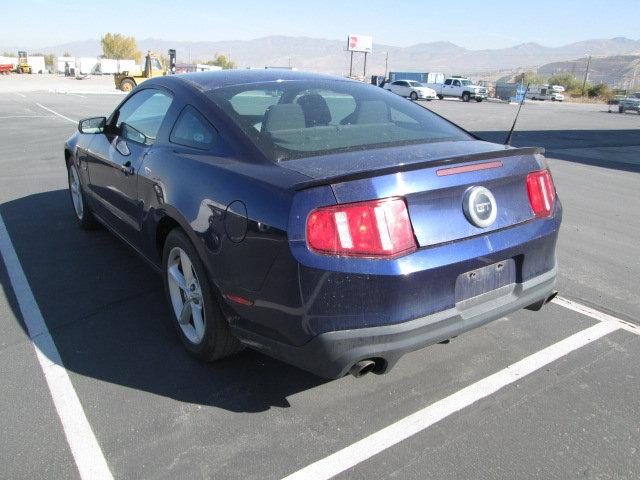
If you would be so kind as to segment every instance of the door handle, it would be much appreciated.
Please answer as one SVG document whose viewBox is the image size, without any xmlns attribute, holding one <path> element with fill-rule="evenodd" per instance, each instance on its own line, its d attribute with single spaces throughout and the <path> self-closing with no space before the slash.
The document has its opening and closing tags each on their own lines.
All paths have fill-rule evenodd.
<svg viewBox="0 0 640 480">
<path fill-rule="evenodd" d="M 134 170 L 132 166 L 130 161 L 127 161 L 126 163 L 120 166 L 121 171 L 126 175 L 132 175 L 134 172 Z"/>
</svg>

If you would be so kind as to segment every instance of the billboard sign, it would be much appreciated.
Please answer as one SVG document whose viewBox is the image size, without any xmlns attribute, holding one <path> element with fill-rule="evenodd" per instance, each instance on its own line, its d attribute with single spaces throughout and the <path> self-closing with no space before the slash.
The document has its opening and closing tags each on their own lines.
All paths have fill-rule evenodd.
<svg viewBox="0 0 640 480">
<path fill-rule="evenodd" d="M 363 35 L 353 34 L 349 34 L 348 38 L 347 47 L 347 51 L 358 52 L 372 53 L 372 37 Z"/>
</svg>

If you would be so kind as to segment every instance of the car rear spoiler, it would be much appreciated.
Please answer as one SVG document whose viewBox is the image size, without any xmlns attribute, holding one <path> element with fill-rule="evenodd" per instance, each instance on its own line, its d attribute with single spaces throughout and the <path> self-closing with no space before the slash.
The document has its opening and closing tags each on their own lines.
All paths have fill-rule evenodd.
<svg viewBox="0 0 640 480">
<path fill-rule="evenodd" d="M 314 179 L 293 185 L 292 189 L 298 191 L 320 186 L 380 176 L 395 173 L 416 170 L 426 167 L 434 167 L 447 165 L 464 163 L 508 157 L 541 154 L 545 154 L 545 149 L 540 147 L 523 147 L 521 148 L 511 148 L 503 150 L 461 155 L 431 160 L 426 160 L 380 168 L 372 171 L 359 171 L 322 178 Z"/>
</svg>

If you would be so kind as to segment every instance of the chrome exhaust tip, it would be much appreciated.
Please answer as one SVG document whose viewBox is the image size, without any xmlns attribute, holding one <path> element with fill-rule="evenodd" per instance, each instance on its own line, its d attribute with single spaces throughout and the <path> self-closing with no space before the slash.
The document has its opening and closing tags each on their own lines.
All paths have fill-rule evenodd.
<svg viewBox="0 0 640 480">
<path fill-rule="evenodd" d="M 372 360 L 362 360 L 353 365 L 350 369 L 349 373 L 356 378 L 359 378 L 373 371 L 376 367 L 376 363 Z"/>
</svg>

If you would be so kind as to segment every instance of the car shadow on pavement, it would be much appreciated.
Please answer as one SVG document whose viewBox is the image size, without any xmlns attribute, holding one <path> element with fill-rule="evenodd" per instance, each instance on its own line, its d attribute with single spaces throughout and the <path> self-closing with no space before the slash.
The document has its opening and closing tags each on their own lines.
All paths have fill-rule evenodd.
<svg viewBox="0 0 640 480">
<path fill-rule="evenodd" d="M 640 153 L 640 122 L 638 129 L 603 130 L 518 130 L 514 132 L 511 144 L 516 147 L 533 146 L 544 147 L 547 151 L 546 156 L 576 163 L 614 169 L 631 172 L 640 173 L 640 155 L 633 163 L 616 160 L 617 156 L 615 149 L 600 153 L 600 155 L 584 155 L 578 149 L 595 149 L 636 148 Z M 483 140 L 498 143 L 503 143 L 509 131 L 474 131 L 471 132 Z"/>
<path fill-rule="evenodd" d="M 314 375 L 248 349 L 230 358 L 210 364 L 197 361 L 186 353 L 173 329 L 164 297 L 161 278 L 136 254 L 104 229 L 88 232 L 80 230 L 75 223 L 67 190 L 58 190 L 29 196 L 0 205 L 0 211 L 31 289 L 67 370 L 88 377 L 195 404 L 209 405 L 236 412 L 259 412 L 273 407 L 289 407 L 288 396 L 317 386 L 327 381 Z M 0 279 L 15 317 L 23 322 L 3 261 L 0 265 Z"/>
</svg>

